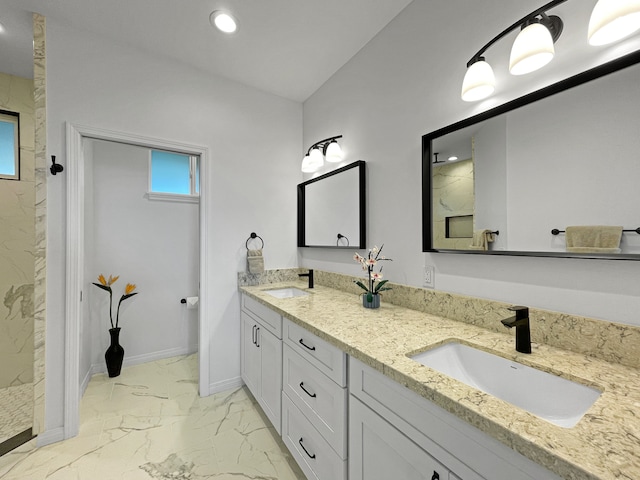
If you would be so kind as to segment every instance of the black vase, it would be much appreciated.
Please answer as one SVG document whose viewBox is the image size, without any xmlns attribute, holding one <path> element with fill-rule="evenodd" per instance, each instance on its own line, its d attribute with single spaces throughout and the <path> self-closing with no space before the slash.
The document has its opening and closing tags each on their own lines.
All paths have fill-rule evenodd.
<svg viewBox="0 0 640 480">
<path fill-rule="evenodd" d="M 105 359 L 109 378 L 110 377 L 116 377 L 120 375 L 124 354 L 124 350 L 119 342 L 120 327 L 108 329 L 111 337 L 111 343 L 105 353 Z"/>
</svg>

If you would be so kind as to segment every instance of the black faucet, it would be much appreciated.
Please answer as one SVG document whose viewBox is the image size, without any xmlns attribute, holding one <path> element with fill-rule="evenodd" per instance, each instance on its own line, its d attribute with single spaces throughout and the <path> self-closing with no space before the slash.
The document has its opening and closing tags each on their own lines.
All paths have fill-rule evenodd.
<svg viewBox="0 0 640 480">
<path fill-rule="evenodd" d="M 528 307 L 522 306 L 514 306 L 507 309 L 516 312 L 515 316 L 500 321 L 504 326 L 509 328 L 516 327 L 516 350 L 519 352 L 529 354 L 531 353 L 530 326 L 529 317 L 529 311 Z"/>
<path fill-rule="evenodd" d="M 303 273 L 299 274 L 299 277 L 308 277 L 309 281 L 308 284 L 308 288 L 314 288 L 314 282 L 313 269 L 309 269 L 308 273 Z"/>
</svg>

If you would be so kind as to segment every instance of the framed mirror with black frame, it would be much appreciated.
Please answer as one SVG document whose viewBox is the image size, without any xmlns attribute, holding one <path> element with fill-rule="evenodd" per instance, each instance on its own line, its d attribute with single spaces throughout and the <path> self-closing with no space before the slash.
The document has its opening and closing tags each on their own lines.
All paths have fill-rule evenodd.
<svg viewBox="0 0 640 480">
<path fill-rule="evenodd" d="M 640 137 L 637 133 L 637 107 L 640 103 L 640 50 L 632 53 L 426 135 L 422 137 L 423 191 L 423 251 L 430 252 L 640 260 L 640 218 L 637 207 L 640 203 L 640 191 L 637 187 L 640 171 L 637 153 L 640 149 Z M 568 226 L 573 236 L 576 228 L 622 228 L 616 248 L 572 248 L 567 231 Z"/>
<path fill-rule="evenodd" d="M 298 247 L 309 247 L 366 249 L 366 163 L 362 159 L 297 185 L 298 203 L 297 209 L 298 221 Z"/>
</svg>

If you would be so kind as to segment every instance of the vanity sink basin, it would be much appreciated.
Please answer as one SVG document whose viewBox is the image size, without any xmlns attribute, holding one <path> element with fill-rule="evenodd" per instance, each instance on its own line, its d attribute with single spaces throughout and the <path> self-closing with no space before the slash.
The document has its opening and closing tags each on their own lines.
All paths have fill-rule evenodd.
<svg viewBox="0 0 640 480">
<path fill-rule="evenodd" d="M 300 289 L 292 287 L 288 287 L 286 288 L 275 289 L 269 290 L 265 290 L 265 294 L 266 293 L 276 298 L 289 298 L 305 296 L 309 295 L 309 293 Z"/>
<path fill-rule="evenodd" d="M 501 357 L 460 343 L 451 342 L 410 357 L 414 360 L 437 371 L 525 410 L 545 420 L 561 427 L 570 428 L 576 425 L 581 418 L 599 397 L 601 392 L 596 389 Z"/>
</svg>

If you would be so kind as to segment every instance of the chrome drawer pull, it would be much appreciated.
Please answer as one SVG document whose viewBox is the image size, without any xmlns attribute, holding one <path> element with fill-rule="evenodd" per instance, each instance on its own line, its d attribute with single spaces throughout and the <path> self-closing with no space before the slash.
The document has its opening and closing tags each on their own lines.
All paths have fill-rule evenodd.
<svg viewBox="0 0 640 480">
<path fill-rule="evenodd" d="M 299 386 L 306 394 L 313 398 L 315 398 L 318 396 L 314 393 L 310 393 L 304 386 L 303 382 L 300 382 Z"/>
<path fill-rule="evenodd" d="M 311 455 L 304 446 L 302 442 L 303 442 L 303 438 L 302 437 L 299 439 L 299 443 L 302 448 L 307 455 L 312 459 L 315 459 L 316 457 L 316 455 L 315 454 Z"/>
<path fill-rule="evenodd" d="M 315 346 L 311 346 L 311 347 L 305 344 L 302 338 L 299 341 L 299 343 L 309 350 L 314 351 L 316 350 Z"/>
</svg>

